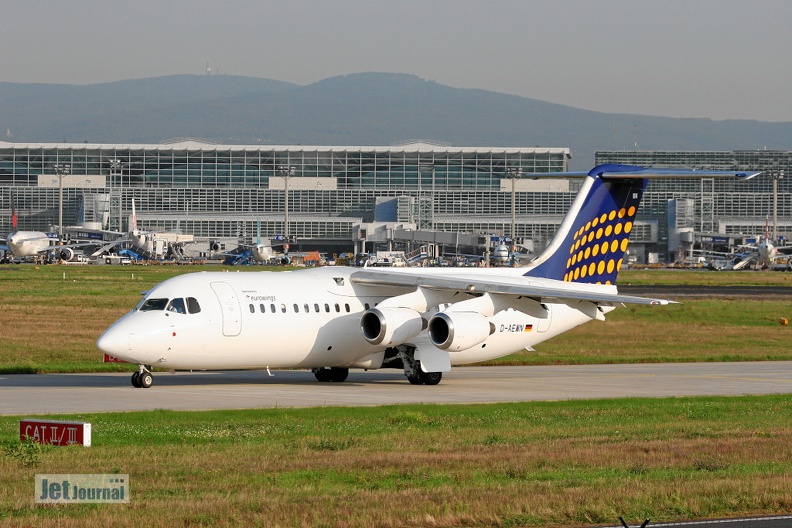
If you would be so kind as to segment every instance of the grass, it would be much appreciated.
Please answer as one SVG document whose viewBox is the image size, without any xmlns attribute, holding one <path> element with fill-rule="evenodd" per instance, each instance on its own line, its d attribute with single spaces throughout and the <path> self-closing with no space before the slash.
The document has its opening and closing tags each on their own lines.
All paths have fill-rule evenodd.
<svg viewBox="0 0 792 528">
<path fill-rule="evenodd" d="M 38 453 L 37 467 L 27 467 L 18 456 L 0 455 L 0 510 L 6 514 L 1 526 L 138 526 L 144 520 L 148 526 L 323 526 L 327 527 L 576 526 L 617 523 L 618 515 L 634 521 L 649 518 L 656 522 L 695 518 L 790 512 L 792 501 L 792 403 L 787 396 L 649 399 L 521 403 L 492 405 L 416 405 L 367 408 L 333 408 L 195 412 L 162 411 L 58 417 L 92 422 L 94 447 L 47 448 Z M 115 473 L 129 473 L 132 502 L 128 505 L 34 506 L 33 483 L 35 473 Z M 17 426 L 16 418 L 1 417 L 0 439 L 13 442 Z"/>
<path fill-rule="evenodd" d="M 3 346 L 0 350 L 0 373 L 128 371 L 134 367 L 121 364 L 103 364 L 94 342 L 108 326 L 137 304 L 141 292 L 174 275 L 197 269 L 189 266 L 89 266 L 0 266 L 0 328 L 4 329 Z M 536 347 L 536 352 L 517 354 L 496 360 L 490 364 L 569 364 L 686 361 L 792 360 L 792 348 L 787 346 L 792 328 L 778 324 L 782 317 L 792 321 L 792 304 L 780 297 L 753 299 L 735 297 L 713 299 L 685 298 L 684 304 L 658 307 L 631 307 L 617 309 L 603 322 L 592 322 Z M 792 274 L 764 272 L 725 272 L 648 270 L 622 272 L 619 282 L 623 284 L 684 284 L 785 286 L 792 281 Z M 260 271 L 262 267 L 232 268 L 231 272 Z M 199 270 L 224 268 L 201 266 Z M 613 335 L 620 336 L 615 344 Z"/>
<path fill-rule="evenodd" d="M 647 269 L 641 270 L 636 269 L 620 272 L 617 284 L 644 285 L 683 285 L 716 286 L 792 286 L 792 274 L 781 272 L 755 271 L 724 271 L 692 270 Z"/>
</svg>

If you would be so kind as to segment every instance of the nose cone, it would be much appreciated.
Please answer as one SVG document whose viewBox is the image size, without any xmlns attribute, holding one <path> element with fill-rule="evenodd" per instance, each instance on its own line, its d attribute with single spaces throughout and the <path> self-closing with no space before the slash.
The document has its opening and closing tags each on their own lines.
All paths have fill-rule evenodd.
<svg viewBox="0 0 792 528">
<path fill-rule="evenodd" d="M 96 343 L 99 350 L 116 358 L 125 359 L 125 353 L 129 351 L 129 336 L 128 332 L 123 332 L 116 324 L 107 329 L 98 339 Z"/>
<path fill-rule="evenodd" d="M 128 361 L 135 362 L 130 356 L 133 351 L 132 341 L 135 331 L 136 324 L 133 318 L 134 312 L 131 312 L 120 319 L 107 329 L 98 339 L 96 343 L 98 348 L 103 352 L 117 358 Z"/>
<path fill-rule="evenodd" d="M 10 251 L 14 254 L 18 254 L 20 247 L 19 236 L 15 236 L 9 235 L 7 238 L 7 245 Z"/>
</svg>

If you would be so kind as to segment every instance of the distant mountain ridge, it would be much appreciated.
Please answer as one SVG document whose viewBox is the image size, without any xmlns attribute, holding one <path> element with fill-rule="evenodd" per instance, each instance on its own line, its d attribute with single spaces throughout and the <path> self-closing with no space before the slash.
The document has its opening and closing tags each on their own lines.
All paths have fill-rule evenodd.
<svg viewBox="0 0 792 528">
<path fill-rule="evenodd" d="M 698 118 L 677 118 L 603 113 L 483 90 L 454 88 L 406 74 L 361 73 L 334 77 L 304 86 L 274 80 L 235 76 L 178 75 L 86 85 L 0 83 L 0 130 L 5 141 L 20 142 L 158 143 L 177 137 L 196 137 L 219 143 L 248 144 L 363 145 L 386 145 L 414 138 L 429 138 L 459 146 L 570 147 L 575 170 L 591 166 L 595 150 L 626 149 L 656 150 L 724 150 L 789 149 L 792 144 L 792 122 L 777 123 L 743 120 L 716 121 Z"/>
</svg>

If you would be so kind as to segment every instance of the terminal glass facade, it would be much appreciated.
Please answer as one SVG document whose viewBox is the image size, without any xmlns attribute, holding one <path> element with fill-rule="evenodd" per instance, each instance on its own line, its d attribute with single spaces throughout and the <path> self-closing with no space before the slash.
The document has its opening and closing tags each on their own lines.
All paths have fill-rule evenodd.
<svg viewBox="0 0 792 528">
<path fill-rule="evenodd" d="M 423 143 L 375 147 L 267 146 L 228 146 L 190 141 L 172 144 L 146 145 L 28 144 L 0 143 L 0 231 L 11 232 L 11 210 L 16 209 L 20 229 L 46 231 L 59 220 L 59 185 L 63 185 L 64 225 L 74 225 L 84 220 L 99 221 L 105 229 L 127 232 L 133 201 L 141 229 L 185 232 L 204 239 L 231 238 L 246 242 L 283 233 L 288 186 L 289 232 L 301 242 L 351 244 L 355 223 L 375 221 L 377 203 L 387 199 L 396 199 L 392 221 L 413 224 L 418 228 L 463 233 L 489 233 L 511 235 L 513 182 L 516 237 L 531 240 L 539 250 L 552 238 L 580 186 L 574 179 L 559 187 L 529 187 L 534 174 L 567 171 L 571 153 L 566 148 L 469 148 Z M 595 162 L 727 170 L 763 170 L 763 174 L 747 182 L 714 179 L 652 180 L 646 193 L 632 240 L 667 258 L 669 199 L 684 203 L 677 219 L 697 232 L 760 235 L 775 216 L 779 235 L 792 236 L 792 151 L 598 151 Z"/>
<path fill-rule="evenodd" d="M 283 233 L 288 191 L 289 232 L 301 241 L 320 240 L 351 241 L 353 223 L 373 221 L 376 201 L 382 196 L 400 199 L 397 222 L 414 223 L 424 228 L 453 226 L 462 232 L 510 231 L 511 191 L 504 191 L 504 180 L 530 178 L 529 173 L 550 173 L 568 170 L 569 150 L 564 148 L 464 148 L 426 143 L 415 143 L 386 147 L 233 146 L 190 141 L 172 144 L 146 145 L 32 144 L 0 143 L 0 228 L 10 232 L 11 208 L 16 208 L 20 229 L 45 231 L 58 220 L 59 186 L 63 186 L 64 225 L 73 225 L 92 215 L 110 230 L 125 231 L 134 201 L 140 229 L 186 232 L 203 239 L 236 237 L 248 241 Z M 550 216 L 550 223 L 560 221 L 574 195 L 574 187 L 554 197 L 548 192 L 515 191 L 519 237 L 547 238 L 546 218 L 534 223 L 535 215 Z M 92 211 L 92 202 L 109 203 L 105 210 Z M 102 200 L 87 199 L 97 194 Z"/>
</svg>

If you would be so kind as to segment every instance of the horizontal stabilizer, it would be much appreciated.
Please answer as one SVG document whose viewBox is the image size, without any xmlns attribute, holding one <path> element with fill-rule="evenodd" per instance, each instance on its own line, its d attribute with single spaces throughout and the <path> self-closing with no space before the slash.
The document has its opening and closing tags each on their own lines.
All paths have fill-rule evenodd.
<svg viewBox="0 0 792 528">
<path fill-rule="evenodd" d="M 581 178 L 589 176 L 597 176 L 605 180 L 628 179 L 690 178 L 733 178 L 741 180 L 748 180 L 762 173 L 760 172 L 740 171 L 736 170 L 730 171 L 681 168 L 658 168 L 613 164 L 603 164 L 590 171 L 578 171 L 543 173 L 524 173 L 524 177 L 535 178 Z"/>
</svg>

